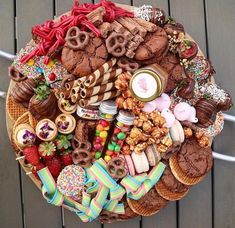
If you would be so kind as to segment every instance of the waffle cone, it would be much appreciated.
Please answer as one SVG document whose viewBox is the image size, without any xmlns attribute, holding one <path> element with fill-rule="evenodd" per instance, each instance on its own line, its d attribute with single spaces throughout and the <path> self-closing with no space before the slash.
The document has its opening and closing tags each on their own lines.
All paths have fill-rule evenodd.
<svg viewBox="0 0 235 228">
<path fill-rule="evenodd" d="M 131 199 L 128 198 L 127 200 L 128 204 L 132 211 L 133 211 L 137 214 L 141 215 L 142 216 L 150 216 L 159 212 L 160 211 L 159 209 L 153 210 L 151 208 L 151 210 L 141 205 L 138 201 Z"/>
<path fill-rule="evenodd" d="M 7 111 L 9 115 L 11 120 L 14 121 L 15 121 L 21 116 L 28 111 L 27 110 L 27 109 L 21 105 L 15 102 L 11 97 L 12 96 L 9 96 L 6 103 Z"/>
<path fill-rule="evenodd" d="M 188 193 L 189 189 L 184 192 L 172 192 L 168 189 L 166 187 L 161 180 L 155 185 L 155 187 L 157 191 L 160 196 L 167 200 L 172 201 L 180 200 L 182 198 Z"/>
<path fill-rule="evenodd" d="M 178 163 L 177 157 L 178 156 L 174 155 L 169 159 L 169 164 L 172 172 L 176 179 L 182 183 L 186 185 L 194 185 L 198 183 L 203 180 L 203 179 L 205 175 L 201 176 L 202 177 L 198 177 L 192 178 L 187 176 L 181 169 Z"/>
<path fill-rule="evenodd" d="M 29 112 L 28 111 L 29 122 L 32 128 L 33 127 L 35 129 L 38 122 L 38 120 Z"/>
</svg>

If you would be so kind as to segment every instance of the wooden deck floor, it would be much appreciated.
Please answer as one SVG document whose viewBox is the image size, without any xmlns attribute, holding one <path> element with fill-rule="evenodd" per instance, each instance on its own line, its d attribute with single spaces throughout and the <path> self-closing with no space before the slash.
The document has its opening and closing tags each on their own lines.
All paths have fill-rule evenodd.
<svg viewBox="0 0 235 228">
<path fill-rule="evenodd" d="M 149 1 L 135 0 L 122 0 L 118 3 L 138 5 L 151 4 L 162 8 L 178 21 L 183 23 L 186 29 L 195 39 L 199 44 L 204 53 L 210 57 L 217 72 L 216 80 L 235 97 L 235 74 L 234 69 L 235 61 L 235 0 L 153 0 Z M 235 228 L 235 164 L 219 161 L 215 161 L 213 170 L 202 183 L 192 188 L 188 196 L 179 202 L 170 203 L 168 207 L 156 215 L 149 218 L 139 218 L 126 222 L 103 226 L 103 227 L 142 228 Z M 0 228 L 73 228 L 77 227 L 101 228 L 100 224 L 96 222 L 89 224 L 82 224 L 74 214 L 49 205 L 42 197 L 40 192 L 23 172 L 14 158 L 7 136 L 5 125 L 5 101 L 1 98 L 0 103 L 0 177 Z M 32 25 L 40 23 L 69 9 L 73 5 L 73 0 L 0 0 L 0 49 L 13 53 L 20 50 L 30 38 L 30 33 Z M 234 137 L 235 131 L 235 124 L 226 124 L 223 134 L 218 137 L 214 144 L 214 150 L 234 155 L 235 143 Z M 11 63 L 0 58 L 0 90 L 7 90 L 9 80 L 7 76 L 7 67 Z M 229 112 L 235 115 L 235 107 Z"/>
</svg>

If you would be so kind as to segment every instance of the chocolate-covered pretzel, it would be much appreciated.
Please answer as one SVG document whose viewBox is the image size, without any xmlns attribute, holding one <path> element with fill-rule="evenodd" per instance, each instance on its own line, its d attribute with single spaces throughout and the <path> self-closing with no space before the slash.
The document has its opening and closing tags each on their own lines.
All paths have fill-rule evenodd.
<svg viewBox="0 0 235 228">
<path fill-rule="evenodd" d="M 88 33 L 84 31 L 80 31 L 78 27 L 74 26 L 67 31 L 67 32 L 65 40 L 66 40 L 66 45 L 70 48 L 74 50 L 79 50 L 84 49 L 89 42 L 89 35 Z"/>
<path fill-rule="evenodd" d="M 19 82 L 24 80 L 28 78 L 27 77 L 19 72 L 14 66 L 10 66 L 9 68 L 9 72 L 7 73 L 9 73 L 9 77 L 14 81 Z"/>
<path fill-rule="evenodd" d="M 131 72 L 131 73 L 136 71 L 139 67 L 139 64 L 130 59 L 125 57 L 121 57 L 117 63 L 118 66 L 126 71 Z"/>
<path fill-rule="evenodd" d="M 87 141 L 81 141 L 75 138 L 73 138 L 71 143 L 72 143 L 73 150 L 74 149 L 78 149 L 76 148 L 84 149 L 88 151 L 90 151 L 91 147 L 91 143 Z"/>
<path fill-rule="evenodd" d="M 114 33 L 114 32 L 107 38 L 106 43 L 106 45 L 108 52 L 109 53 L 116 57 L 120 57 L 124 55 L 126 52 L 126 47 L 127 41 L 126 36 L 120 33 Z"/>
<path fill-rule="evenodd" d="M 82 166 L 80 167 L 86 168 L 90 166 L 91 164 L 92 158 L 91 153 L 87 150 L 79 148 L 75 149 L 72 153 L 72 159 L 74 164 L 77 165 Z"/>
<path fill-rule="evenodd" d="M 107 165 L 107 169 L 111 177 L 113 177 L 115 179 L 120 179 L 126 176 L 127 172 L 127 169 L 125 167 L 125 160 L 123 158 L 119 157 L 115 157 L 113 158 L 109 161 Z"/>
</svg>

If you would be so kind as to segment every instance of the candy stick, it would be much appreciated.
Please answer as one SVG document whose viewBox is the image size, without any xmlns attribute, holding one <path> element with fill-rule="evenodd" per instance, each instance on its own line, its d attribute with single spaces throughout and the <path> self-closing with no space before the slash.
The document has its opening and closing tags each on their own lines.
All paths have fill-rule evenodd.
<svg viewBox="0 0 235 228">
<path fill-rule="evenodd" d="M 92 80 L 94 81 L 88 81 L 88 80 L 83 83 L 84 86 L 87 87 L 91 87 L 97 85 L 99 85 L 106 81 L 108 81 L 116 77 L 122 73 L 124 71 L 120 68 L 116 69 L 115 69 L 109 73 L 104 74 L 104 75 L 99 77 L 96 81 Z"/>
<path fill-rule="evenodd" d="M 33 173 L 31 171 L 26 173 L 27 176 Z"/>
<path fill-rule="evenodd" d="M 14 160 L 18 161 L 21 160 L 25 158 L 25 156 L 19 156 L 21 157 L 18 157 Z"/>
<path fill-rule="evenodd" d="M 84 84 L 87 88 L 89 86 L 93 86 L 97 85 L 96 81 L 102 76 L 111 68 L 116 64 L 117 59 L 113 58 L 105 63 L 90 75 L 88 77 L 85 81 Z"/>
<path fill-rule="evenodd" d="M 103 84 L 105 85 L 96 86 L 92 88 L 84 89 L 81 90 L 80 93 L 81 98 L 84 98 L 91 97 L 98 94 L 103 94 L 105 92 L 110 91 L 114 89 L 115 89 L 115 87 L 114 82 L 109 82 L 111 83 Z"/>
<path fill-rule="evenodd" d="M 103 101 L 111 99 L 120 95 L 121 92 L 118 90 L 112 90 L 114 91 L 110 91 L 106 92 L 103 94 L 96 95 L 89 98 L 84 99 L 80 99 L 79 101 L 79 105 L 82 107 L 85 107 L 98 102 L 101 101 Z"/>
</svg>

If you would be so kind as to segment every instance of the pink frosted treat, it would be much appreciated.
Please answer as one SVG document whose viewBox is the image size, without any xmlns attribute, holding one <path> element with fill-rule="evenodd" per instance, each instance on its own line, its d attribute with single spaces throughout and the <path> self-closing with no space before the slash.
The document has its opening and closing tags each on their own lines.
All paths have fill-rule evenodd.
<svg viewBox="0 0 235 228">
<path fill-rule="evenodd" d="M 174 115 L 170 110 L 166 108 L 167 109 L 163 109 L 161 113 L 161 117 L 162 116 L 164 117 L 166 122 L 166 126 L 167 128 L 171 128 L 173 125 L 175 121 L 175 117 Z"/>
<path fill-rule="evenodd" d="M 189 121 L 194 123 L 198 122 L 198 119 L 196 117 L 196 112 L 195 108 L 189 105 L 189 104 L 185 102 L 181 102 L 177 104 L 174 108 L 174 114 L 176 119 L 180 121 Z"/>
<path fill-rule="evenodd" d="M 162 109 L 169 109 L 169 108 L 171 104 L 171 100 L 169 96 L 165 93 L 164 92 L 161 96 L 154 100 L 154 101 L 156 104 L 156 109 L 161 112 L 164 110 Z"/>
</svg>

